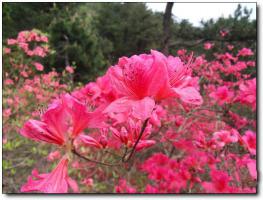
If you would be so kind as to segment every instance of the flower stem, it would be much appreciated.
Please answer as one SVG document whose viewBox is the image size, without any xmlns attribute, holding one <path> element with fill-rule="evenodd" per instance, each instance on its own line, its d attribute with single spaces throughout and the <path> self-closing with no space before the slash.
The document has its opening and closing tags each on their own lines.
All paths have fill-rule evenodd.
<svg viewBox="0 0 263 200">
<path fill-rule="evenodd" d="M 83 159 L 87 161 L 92 162 L 94 163 L 103 165 L 108 166 L 118 166 L 122 164 L 123 163 L 113 163 L 115 164 L 111 163 L 106 163 L 95 160 L 93 160 L 82 155 L 78 152 L 77 153 L 76 149 L 74 149 L 72 150 L 73 154 L 74 154 Z"/>
<path fill-rule="evenodd" d="M 140 132 L 140 134 L 135 143 L 133 147 L 132 148 L 131 152 L 126 160 L 125 158 L 124 156 L 123 162 L 128 162 L 130 160 L 134 153 L 136 149 L 136 147 L 138 144 L 142 136 L 147 125 L 147 123 L 149 120 L 149 118 L 147 118 L 144 122 L 142 128 Z"/>
</svg>

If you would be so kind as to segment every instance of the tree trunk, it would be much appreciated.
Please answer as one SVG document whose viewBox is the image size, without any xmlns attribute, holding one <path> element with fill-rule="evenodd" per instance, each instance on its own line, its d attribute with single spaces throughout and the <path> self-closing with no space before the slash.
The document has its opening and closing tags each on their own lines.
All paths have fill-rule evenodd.
<svg viewBox="0 0 263 200">
<path fill-rule="evenodd" d="M 166 55 L 170 54 L 169 53 L 169 47 L 171 32 L 170 28 L 171 26 L 172 9 L 174 3 L 172 2 L 168 2 L 166 6 L 166 7 L 163 19 L 163 33 L 162 48 L 162 52 Z"/>
</svg>

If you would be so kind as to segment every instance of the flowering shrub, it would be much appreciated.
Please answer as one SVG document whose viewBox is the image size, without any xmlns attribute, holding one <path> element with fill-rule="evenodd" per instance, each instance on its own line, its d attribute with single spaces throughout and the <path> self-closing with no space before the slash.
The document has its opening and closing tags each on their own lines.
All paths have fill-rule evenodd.
<svg viewBox="0 0 263 200">
<path fill-rule="evenodd" d="M 5 72 L 4 107 L 5 133 L 14 128 L 8 121 L 16 111 L 27 118 L 19 131 L 20 135 L 39 143 L 51 144 L 52 149 L 47 157 L 46 165 L 55 164 L 50 172 L 46 170 L 39 174 L 37 169 L 33 169 L 32 174 L 20 187 L 20 192 L 35 192 L 56 193 L 79 192 L 156 193 L 255 193 L 257 181 L 256 158 L 256 76 L 255 63 L 250 57 L 254 54 L 251 49 L 244 48 L 234 53 L 234 46 L 226 46 L 227 52 L 214 55 L 214 59 L 210 61 L 203 55 L 195 57 L 193 53 L 189 53 L 185 50 L 180 50 L 177 56 L 166 56 L 154 49 L 149 53 L 120 58 L 116 65 L 110 67 L 104 75 L 89 83 L 70 92 L 66 90 L 68 86 L 60 82 L 61 75 L 54 71 L 47 74 L 40 74 L 45 68 L 41 63 L 34 60 L 35 56 L 45 56 L 49 49 L 40 45 L 31 50 L 28 43 L 35 42 L 47 43 L 48 39 L 34 32 L 21 32 L 16 39 L 9 39 L 5 51 L 8 61 L 16 72 Z M 29 95 L 48 105 L 38 113 L 33 112 L 32 103 L 29 99 Z M 24 54 L 30 58 L 25 64 L 24 59 L 13 61 L 12 56 L 14 44 Z M 68 65 L 64 71 L 71 77 L 75 69 Z M 216 44 L 206 42 L 203 47 L 208 51 Z M 14 94 L 14 83 L 20 81 L 16 89 L 20 93 Z M 228 32 L 219 33 L 224 37 Z M 28 113 L 20 107 L 27 108 Z"/>
</svg>

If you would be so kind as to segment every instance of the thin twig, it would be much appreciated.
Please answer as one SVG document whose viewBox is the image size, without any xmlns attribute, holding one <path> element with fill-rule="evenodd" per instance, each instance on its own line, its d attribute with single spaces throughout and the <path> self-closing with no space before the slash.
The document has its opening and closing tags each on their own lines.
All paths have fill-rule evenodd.
<svg viewBox="0 0 263 200">
<path fill-rule="evenodd" d="M 121 158 L 123 157 L 113 152 L 111 152 L 107 150 L 104 151 L 104 152 L 112 155 L 119 158 Z"/>
<path fill-rule="evenodd" d="M 131 152 L 126 160 L 125 161 L 125 156 L 124 159 L 123 163 L 124 162 L 128 162 L 130 160 L 134 153 L 136 149 L 136 147 L 138 144 L 142 136 L 147 125 L 147 123 L 149 120 L 149 118 L 147 118 L 144 122 L 139 136 L 136 141 L 131 151 Z"/>
<path fill-rule="evenodd" d="M 127 146 L 125 146 L 125 151 L 122 157 L 122 162 L 125 162 L 125 158 L 127 154 L 128 150 Z"/>
<path fill-rule="evenodd" d="M 108 166 L 118 166 L 122 164 L 123 163 L 113 163 L 115 164 L 110 163 L 106 163 L 95 160 L 93 160 L 82 155 L 74 149 L 72 150 L 73 154 L 74 154 L 83 159 L 87 161 L 92 162 L 94 163 L 103 165 Z"/>
</svg>

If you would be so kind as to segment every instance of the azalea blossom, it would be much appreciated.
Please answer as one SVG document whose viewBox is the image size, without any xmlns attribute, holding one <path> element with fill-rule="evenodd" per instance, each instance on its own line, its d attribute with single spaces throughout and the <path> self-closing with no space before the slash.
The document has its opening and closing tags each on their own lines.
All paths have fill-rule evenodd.
<svg viewBox="0 0 263 200">
<path fill-rule="evenodd" d="M 103 119 L 103 116 L 100 111 L 90 112 L 88 111 L 86 106 L 71 96 L 69 95 L 62 96 L 62 100 L 56 100 L 51 104 L 47 110 L 41 117 L 41 121 L 31 119 L 27 121 L 22 129 L 21 128 L 20 134 L 28 138 L 38 141 L 42 141 L 59 145 L 63 145 L 68 142 L 67 140 L 73 139 L 79 135 L 84 129 L 88 127 L 92 128 L 97 127 L 103 127 L 103 121 L 99 121 Z"/>
<path fill-rule="evenodd" d="M 214 45 L 213 43 L 207 42 L 204 44 L 204 49 L 207 50 L 211 49 Z"/>
<path fill-rule="evenodd" d="M 136 193 L 136 189 L 135 188 L 128 185 L 126 180 L 124 179 L 120 179 L 119 182 L 120 183 L 116 186 L 115 187 L 116 192 L 121 193 Z"/>
<path fill-rule="evenodd" d="M 141 123 L 139 120 L 136 124 L 133 120 L 129 120 L 128 123 L 128 130 L 124 127 L 122 127 L 120 131 L 112 127 L 110 129 L 115 137 L 120 140 L 120 142 L 126 145 L 126 147 L 130 148 L 133 147 L 136 141 L 139 136 L 141 129 Z M 147 125 L 143 133 L 142 132 L 142 136 L 135 149 L 135 150 L 139 151 L 145 148 L 147 148 L 155 144 L 157 142 L 153 140 L 148 140 L 147 137 L 149 137 L 151 132 L 151 125 Z"/>
<path fill-rule="evenodd" d="M 233 129 L 229 131 L 227 130 L 223 130 L 216 132 L 213 134 L 213 138 L 215 141 L 218 147 L 221 148 L 228 144 L 237 142 L 238 140 L 238 135 L 239 133 L 234 129 Z"/>
<path fill-rule="evenodd" d="M 155 105 L 155 101 L 159 101 L 166 98 L 172 97 L 176 97 L 187 103 L 198 105 L 202 104 L 202 98 L 196 88 L 190 85 L 191 78 L 189 69 L 189 65 L 184 65 L 179 58 L 177 58 L 170 56 L 168 58 L 159 52 L 152 50 L 150 55 L 146 54 L 136 55 L 130 58 L 124 57 L 119 60 L 118 64 L 110 68 L 109 72 L 113 86 L 120 96 L 121 98 L 117 99 L 106 108 L 105 112 L 132 112 L 134 117 L 144 120 L 150 116 Z"/>
<path fill-rule="evenodd" d="M 246 147 L 252 155 L 256 155 L 256 135 L 253 131 L 249 130 L 247 131 L 246 131 L 244 136 L 242 136 L 242 139 Z"/>
<path fill-rule="evenodd" d="M 256 78 L 253 79 L 245 81 L 239 85 L 239 89 L 240 89 L 238 96 L 236 99 L 236 101 L 238 101 L 244 104 L 251 106 L 254 111 L 256 108 L 256 92 L 257 94 L 256 87 Z"/>
<path fill-rule="evenodd" d="M 39 71 L 43 71 L 44 70 L 44 66 L 41 64 L 37 62 L 35 62 L 33 63 L 37 70 Z"/>
<path fill-rule="evenodd" d="M 242 48 L 244 49 L 239 50 L 237 56 L 244 56 L 242 57 L 246 56 L 250 56 L 254 55 L 254 54 L 251 49 L 247 48 Z"/>
<path fill-rule="evenodd" d="M 231 178 L 226 172 L 218 170 L 213 170 L 210 172 L 211 180 L 212 178 L 211 182 L 205 182 L 201 183 L 203 187 L 207 193 L 231 193 L 235 192 L 235 188 L 231 187 L 229 184 L 229 183 L 231 180 Z"/>
<path fill-rule="evenodd" d="M 216 91 L 212 92 L 209 96 L 214 99 L 220 104 L 218 105 L 223 105 L 225 103 L 230 103 L 232 101 L 234 94 L 231 90 L 229 90 L 227 86 L 221 86 L 216 89 Z"/>
<path fill-rule="evenodd" d="M 10 54 L 11 53 L 11 49 L 9 48 L 4 48 L 4 54 Z"/>
<path fill-rule="evenodd" d="M 74 68 L 70 66 L 67 66 L 66 69 L 66 71 L 72 74 L 73 72 L 74 74 Z"/>
<path fill-rule="evenodd" d="M 7 39 L 7 44 L 10 45 L 15 45 L 17 42 L 17 40 L 13 39 Z"/>
</svg>

